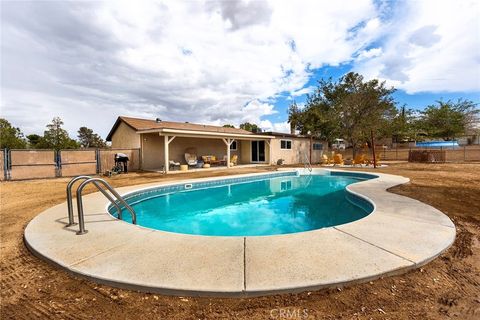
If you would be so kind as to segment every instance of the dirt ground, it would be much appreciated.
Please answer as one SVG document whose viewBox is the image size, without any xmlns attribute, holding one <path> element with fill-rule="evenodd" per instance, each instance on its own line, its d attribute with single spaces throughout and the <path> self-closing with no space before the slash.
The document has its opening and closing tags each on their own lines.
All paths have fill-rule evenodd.
<svg viewBox="0 0 480 320">
<path fill-rule="evenodd" d="M 434 206 L 448 215 L 454 222 L 457 228 L 457 237 L 453 246 L 445 253 L 424 267 L 400 276 L 389 277 L 344 288 L 255 298 L 229 299 L 162 296 L 118 289 L 98 284 L 67 273 L 33 256 L 25 247 L 22 237 L 24 228 L 31 219 L 47 208 L 65 201 L 65 187 L 68 179 L 39 180 L 1 183 L 0 231 L 1 239 L 0 283 L 1 297 L 1 319 L 308 319 L 444 319 L 452 317 L 459 319 L 480 319 L 480 164 L 419 164 L 397 163 L 377 171 L 411 177 L 411 183 L 395 187 L 391 191 L 417 199 Z M 188 177 L 184 175 L 166 177 L 151 173 L 132 173 L 110 179 L 113 186 L 121 186 L 183 178 Z M 224 171 L 189 174 L 189 177 L 224 175 Z M 228 171 L 234 173 L 272 170 L 271 167 Z"/>
</svg>

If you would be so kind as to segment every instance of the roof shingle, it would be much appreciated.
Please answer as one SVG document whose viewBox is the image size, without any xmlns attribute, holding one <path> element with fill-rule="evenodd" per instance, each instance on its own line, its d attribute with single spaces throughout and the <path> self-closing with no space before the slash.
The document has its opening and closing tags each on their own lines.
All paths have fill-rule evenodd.
<svg viewBox="0 0 480 320">
<path fill-rule="evenodd" d="M 175 129 L 179 130 L 200 131 L 221 133 L 240 134 L 244 135 L 247 134 L 253 134 L 250 132 L 242 129 L 234 128 L 229 128 L 217 126 L 189 123 L 177 122 L 165 121 L 161 121 L 157 122 L 156 120 L 136 118 L 121 116 L 117 120 L 115 124 L 110 132 L 107 137 L 107 141 L 111 141 L 111 137 L 121 121 L 122 121 L 132 128 L 137 131 L 143 131 L 159 129 Z"/>
</svg>

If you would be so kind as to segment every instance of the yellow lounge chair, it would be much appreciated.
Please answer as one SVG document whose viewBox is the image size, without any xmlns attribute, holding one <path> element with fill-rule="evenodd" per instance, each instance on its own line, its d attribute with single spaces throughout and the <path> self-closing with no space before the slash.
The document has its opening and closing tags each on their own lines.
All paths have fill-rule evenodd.
<svg viewBox="0 0 480 320">
<path fill-rule="evenodd" d="M 380 165 L 380 154 L 376 154 L 375 157 L 376 164 L 377 166 Z M 370 158 L 366 160 L 366 164 L 373 165 L 373 157 L 370 157 Z"/>
<path fill-rule="evenodd" d="M 322 164 L 330 164 L 332 163 L 331 159 L 329 159 L 327 155 L 323 154 L 322 157 Z"/>
<path fill-rule="evenodd" d="M 365 154 L 360 154 L 356 155 L 353 161 L 353 165 L 361 165 L 366 163 L 366 159 Z"/>
<path fill-rule="evenodd" d="M 233 166 L 237 165 L 238 159 L 238 155 L 233 155 L 230 160 L 231 167 L 232 166 Z"/>
<path fill-rule="evenodd" d="M 344 162 L 342 154 L 335 154 L 334 159 L 333 157 L 333 161 L 334 165 L 344 165 Z"/>
</svg>

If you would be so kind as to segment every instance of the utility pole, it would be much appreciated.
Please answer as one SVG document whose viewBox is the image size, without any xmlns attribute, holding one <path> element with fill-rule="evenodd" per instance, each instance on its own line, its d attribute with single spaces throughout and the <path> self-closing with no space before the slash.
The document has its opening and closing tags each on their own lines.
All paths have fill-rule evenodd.
<svg viewBox="0 0 480 320">
<path fill-rule="evenodd" d="M 312 136 L 310 133 L 310 148 L 309 161 L 311 165 L 312 162 L 312 153 L 313 147 L 312 140 Z"/>
<path fill-rule="evenodd" d="M 376 161 L 375 146 L 373 130 L 371 130 L 371 142 L 372 146 L 373 160 L 374 168 L 376 168 Z"/>
</svg>

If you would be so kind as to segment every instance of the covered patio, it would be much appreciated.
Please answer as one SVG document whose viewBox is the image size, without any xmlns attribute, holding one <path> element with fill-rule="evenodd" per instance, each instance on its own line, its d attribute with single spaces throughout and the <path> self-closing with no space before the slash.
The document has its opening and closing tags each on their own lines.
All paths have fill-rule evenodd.
<svg viewBox="0 0 480 320">
<path fill-rule="evenodd" d="M 163 128 L 141 132 L 141 145 L 143 166 L 145 170 L 169 172 L 179 169 L 177 164 L 188 165 L 188 170 L 215 170 L 215 168 L 228 168 L 235 166 L 267 165 L 272 163 L 271 157 L 272 151 L 271 140 L 276 138 L 274 136 L 251 133 L 243 130 L 239 132 L 220 132 Z"/>
</svg>

